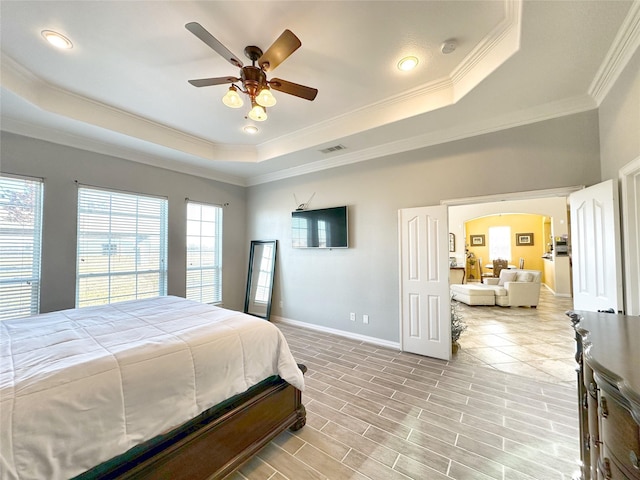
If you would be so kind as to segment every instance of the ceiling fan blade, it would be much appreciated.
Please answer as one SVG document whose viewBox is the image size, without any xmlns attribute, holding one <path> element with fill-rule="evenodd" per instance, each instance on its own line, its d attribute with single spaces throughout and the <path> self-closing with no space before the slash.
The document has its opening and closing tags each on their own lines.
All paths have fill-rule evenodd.
<svg viewBox="0 0 640 480">
<path fill-rule="evenodd" d="M 282 79 L 274 78 L 268 82 L 271 88 L 275 90 L 279 91 L 305 99 L 312 101 L 316 98 L 318 91 L 317 89 L 301 85 L 283 80 Z"/>
<path fill-rule="evenodd" d="M 239 68 L 242 68 L 243 64 L 239 59 L 197 22 L 189 22 L 184 27 L 192 33 L 211 48 L 233 65 Z"/>
<path fill-rule="evenodd" d="M 269 71 L 273 70 L 296 50 L 301 46 L 301 42 L 296 35 L 287 29 L 278 38 L 258 60 L 258 65 L 265 71 Z"/>
<path fill-rule="evenodd" d="M 212 78 L 189 80 L 188 82 L 196 87 L 203 87 L 223 84 L 234 83 L 240 80 L 235 77 L 218 77 L 216 78 Z"/>
</svg>

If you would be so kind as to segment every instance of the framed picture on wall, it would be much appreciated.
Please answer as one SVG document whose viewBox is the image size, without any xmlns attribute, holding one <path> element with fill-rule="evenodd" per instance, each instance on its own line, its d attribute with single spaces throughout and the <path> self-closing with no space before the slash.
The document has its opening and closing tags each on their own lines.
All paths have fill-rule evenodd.
<svg viewBox="0 0 640 480">
<path fill-rule="evenodd" d="M 470 235 L 470 245 L 471 247 L 478 246 L 485 246 L 485 235 L 483 234 L 481 235 Z"/>
<path fill-rule="evenodd" d="M 451 233 L 449 233 L 449 252 L 455 252 L 455 234 Z"/>
<path fill-rule="evenodd" d="M 519 246 L 533 246 L 534 244 L 533 237 L 533 233 L 517 233 L 516 236 L 516 245 Z"/>
</svg>

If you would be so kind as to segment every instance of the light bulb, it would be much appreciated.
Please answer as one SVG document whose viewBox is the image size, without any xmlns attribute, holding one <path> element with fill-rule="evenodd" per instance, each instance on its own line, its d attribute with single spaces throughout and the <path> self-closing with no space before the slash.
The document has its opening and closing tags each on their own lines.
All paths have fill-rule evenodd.
<svg viewBox="0 0 640 480">
<path fill-rule="evenodd" d="M 266 113 L 263 107 L 259 105 L 255 105 L 251 110 L 248 115 L 249 118 L 255 121 L 264 121 L 268 118 Z"/>
<path fill-rule="evenodd" d="M 244 102 L 238 93 L 235 86 L 232 85 L 222 99 L 223 103 L 227 106 L 231 108 L 238 108 L 242 107 Z"/>
<path fill-rule="evenodd" d="M 256 97 L 256 102 L 260 105 L 264 107 L 271 107 L 275 105 L 277 101 L 273 95 L 268 87 L 264 87 L 258 94 Z"/>
</svg>

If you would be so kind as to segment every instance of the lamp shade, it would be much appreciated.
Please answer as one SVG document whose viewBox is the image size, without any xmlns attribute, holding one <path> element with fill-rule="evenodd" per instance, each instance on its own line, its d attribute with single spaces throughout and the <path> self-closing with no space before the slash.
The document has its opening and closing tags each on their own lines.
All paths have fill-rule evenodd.
<svg viewBox="0 0 640 480">
<path fill-rule="evenodd" d="M 277 103 L 276 99 L 273 95 L 267 86 L 260 91 L 256 97 L 256 103 L 264 107 L 272 107 Z"/>
<path fill-rule="evenodd" d="M 244 102 L 238 93 L 234 85 L 232 85 L 222 99 L 223 103 L 227 106 L 231 108 L 238 108 L 242 107 Z"/>
<path fill-rule="evenodd" d="M 268 118 L 266 113 L 263 107 L 259 105 L 256 104 L 251 110 L 248 115 L 249 118 L 255 121 L 264 121 Z"/>
</svg>

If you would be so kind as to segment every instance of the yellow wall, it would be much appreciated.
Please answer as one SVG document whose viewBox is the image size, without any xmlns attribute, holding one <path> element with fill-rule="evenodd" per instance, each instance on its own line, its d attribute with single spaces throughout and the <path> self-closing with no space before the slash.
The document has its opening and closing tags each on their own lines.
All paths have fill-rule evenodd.
<svg viewBox="0 0 640 480">
<path fill-rule="evenodd" d="M 489 257 L 488 232 L 489 227 L 498 226 L 509 226 L 511 230 L 511 257 L 508 262 L 517 266 L 521 257 L 525 259 L 524 268 L 544 272 L 544 266 L 542 255 L 545 251 L 546 245 L 544 230 L 544 217 L 540 215 L 526 214 L 502 214 L 483 217 L 465 222 L 466 242 L 469 252 L 473 252 L 477 258 L 481 258 L 483 267 L 490 263 Z M 516 233 L 533 233 L 533 246 L 516 246 Z M 470 235 L 480 235 L 485 235 L 485 246 L 471 246 Z M 467 272 L 468 275 L 474 272 Z"/>
</svg>

